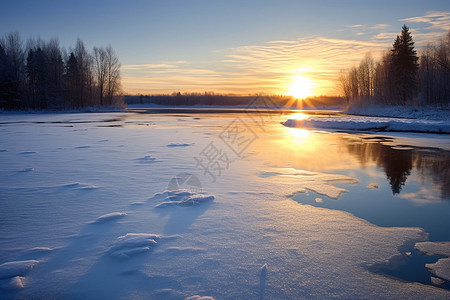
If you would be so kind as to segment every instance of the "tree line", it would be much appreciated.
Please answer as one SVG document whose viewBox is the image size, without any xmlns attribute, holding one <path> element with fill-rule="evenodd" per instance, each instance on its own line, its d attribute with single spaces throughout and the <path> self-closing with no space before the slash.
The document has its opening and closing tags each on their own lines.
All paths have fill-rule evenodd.
<svg viewBox="0 0 450 300">
<path fill-rule="evenodd" d="M 121 89 L 120 63 L 118 58 L 111 46 L 105 47 L 95 47 L 90 53 L 79 38 L 76 42 L 75 46 L 68 51 L 60 46 L 57 38 L 47 41 L 31 38 L 24 43 L 17 31 L 6 35 L 0 39 L 0 108 L 7 109 L 65 109 L 98 106 L 123 106 L 123 99 Z"/>
<path fill-rule="evenodd" d="M 358 66 L 353 67 L 346 71 L 342 71 L 339 78 L 340 87 L 349 105 L 379 104 L 386 105 L 450 105 L 450 31 L 437 42 L 428 44 L 421 52 L 419 57 L 415 48 L 413 39 L 408 27 L 404 24 L 401 34 L 396 37 L 391 49 L 383 54 L 381 60 L 376 62 L 369 53 L 363 58 Z"/>
</svg>

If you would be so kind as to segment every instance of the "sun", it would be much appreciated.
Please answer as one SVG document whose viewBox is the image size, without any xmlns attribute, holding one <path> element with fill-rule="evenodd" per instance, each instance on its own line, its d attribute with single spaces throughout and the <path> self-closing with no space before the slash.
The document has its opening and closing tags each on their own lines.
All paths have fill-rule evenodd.
<svg viewBox="0 0 450 300">
<path fill-rule="evenodd" d="M 294 79 L 290 86 L 288 94 L 294 97 L 294 98 L 301 99 L 308 97 L 312 95 L 313 82 L 309 79 L 303 76 L 297 75 Z"/>
</svg>

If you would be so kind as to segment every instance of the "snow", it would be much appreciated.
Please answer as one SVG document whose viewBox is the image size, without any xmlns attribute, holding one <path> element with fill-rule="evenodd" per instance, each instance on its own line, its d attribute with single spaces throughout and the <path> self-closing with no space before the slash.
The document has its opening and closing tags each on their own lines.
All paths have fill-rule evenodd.
<svg viewBox="0 0 450 300">
<path fill-rule="evenodd" d="M 98 217 L 94 223 L 102 223 L 118 219 L 122 217 L 126 216 L 126 213 L 120 212 L 114 212 L 112 213 L 106 214 L 99 217 Z"/>
<path fill-rule="evenodd" d="M 450 121 L 450 107 L 431 107 L 425 106 L 421 107 L 407 106 L 381 106 L 373 105 L 371 106 L 366 106 L 360 107 L 356 106 L 348 108 L 344 112 L 347 114 L 356 115 L 360 115 L 378 117 L 387 117 L 400 118 L 415 119 L 438 120 Z"/>
<path fill-rule="evenodd" d="M 403 132 L 443 133 L 450 133 L 450 121 L 446 120 L 445 121 L 408 119 L 395 119 L 383 117 L 348 116 L 335 116 L 331 117 L 311 117 L 303 120 L 289 119 L 282 124 L 285 126 L 298 128 L 321 129 L 349 130 L 370 131 Z"/>
<path fill-rule="evenodd" d="M 0 279 L 2 279 L 17 276 L 22 276 L 31 271 L 35 265 L 39 263 L 39 261 L 35 260 L 27 260 L 25 261 L 17 261 L 7 262 L 0 265 Z"/>
<path fill-rule="evenodd" d="M 193 295 L 195 296 L 191 296 L 184 299 L 186 300 L 216 300 L 213 297 L 207 296 Z"/>
<path fill-rule="evenodd" d="M 8 151 L 0 151 L 0 192 L 1 196 L 0 223 L 0 290 L 1 299 L 83 299 L 88 298 L 111 299 L 184 299 L 190 297 L 220 299 L 278 299 L 323 298 L 371 299 L 449 298 L 449 291 L 429 285 L 404 282 L 370 272 L 368 267 L 402 254 L 398 250 L 404 245 L 427 240 L 427 233 L 419 228 L 400 228 L 378 227 L 345 212 L 300 204 L 289 197 L 296 193 L 313 191 L 331 199 L 337 199 L 357 182 L 357 178 L 340 174 L 333 168 L 321 172 L 292 167 L 296 164 L 279 164 L 260 155 L 257 145 L 261 147 L 284 128 L 277 119 L 267 125 L 266 132 L 258 131 L 259 139 L 247 149 L 242 158 L 237 159 L 213 182 L 205 172 L 197 167 L 194 159 L 212 140 L 219 146 L 218 135 L 229 123 L 233 116 L 201 116 L 200 121 L 186 116 L 180 124 L 171 116 L 116 113 L 99 114 L 0 114 L 0 148 Z M 198 176 L 201 188 L 171 190 L 168 183 L 186 173 Z M 173 143 L 190 143 L 190 147 L 166 147 Z M 141 163 L 140 157 L 151 162 L 153 157 L 159 163 Z M 256 130 L 258 126 L 248 121 L 249 126 Z M 33 167 L 31 172 L 18 172 Z M 156 126 L 140 126 L 152 122 Z"/>
<path fill-rule="evenodd" d="M 137 233 L 127 233 L 126 235 L 118 237 L 117 242 L 112 246 L 110 250 L 110 254 L 112 257 L 123 258 L 129 258 L 130 256 L 149 251 L 151 248 L 157 244 L 157 240 L 160 239 L 160 236 L 155 234 Z"/>
<path fill-rule="evenodd" d="M 24 284 L 23 281 L 25 278 L 20 276 L 16 276 L 5 280 L 0 280 L 0 289 L 9 290 L 13 290 L 20 289 L 24 288 Z"/>
<path fill-rule="evenodd" d="M 151 200 L 155 200 L 162 201 L 155 207 L 180 206 L 195 206 L 205 202 L 214 201 L 215 196 L 197 192 L 184 189 L 172 191 L 166 191 L 162 193 L 158 193 L 153 196 Z"/>
</svg>

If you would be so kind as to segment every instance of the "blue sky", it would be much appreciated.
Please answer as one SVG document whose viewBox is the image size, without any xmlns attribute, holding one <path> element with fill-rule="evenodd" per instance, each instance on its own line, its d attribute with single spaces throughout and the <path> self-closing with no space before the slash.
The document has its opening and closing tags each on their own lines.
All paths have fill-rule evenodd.
<svg viewBox="0 0 450 300">
<path fill-rule="evenodd" d="M 124 90 L 130 92 L 210 91 L 244 93 L 263 92 L 283 93 L 294 76 L 300 74 L 314 81 L 316 94 L 333 93 L 338 69 L 357 63 L 367 51 L 372 51 L 375 58 L 383 49 L 387 50 L 404 23 L 411 27 L 416 41 L 419 46 L 442 35 L 450 28 L 450 1 L 361 1 L 357 0 L 337 1 L 265 1 L 247 0 L 235 1 L 193 0 L 167 1 L 3 1 L 0 5 L 0 36 L 12 31 L 18 31 L 24 40 L 29 37 L 59 38 L 61 45 L 67 48 L 72 47 L 79 36 L 88 47 L 112 45 L 121 60 Z"/>
</svg>

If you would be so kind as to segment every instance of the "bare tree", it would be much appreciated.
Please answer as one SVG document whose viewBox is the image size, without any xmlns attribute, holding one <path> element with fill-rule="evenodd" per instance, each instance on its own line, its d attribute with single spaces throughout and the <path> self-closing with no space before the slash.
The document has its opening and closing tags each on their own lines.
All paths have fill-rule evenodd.
<svg viewBox="0 0 450 300">
<path fill-rule="evenodd" d="M 96 78 L 96 83 L 99 89 L 99 93 L 100 105 L 109 105 L 113 104 L 114 97 L 120 93 L 120 65 L 119 60 L 110 45 L 106 49 L 94 47 L 94 67 Z"/>
</svg>

